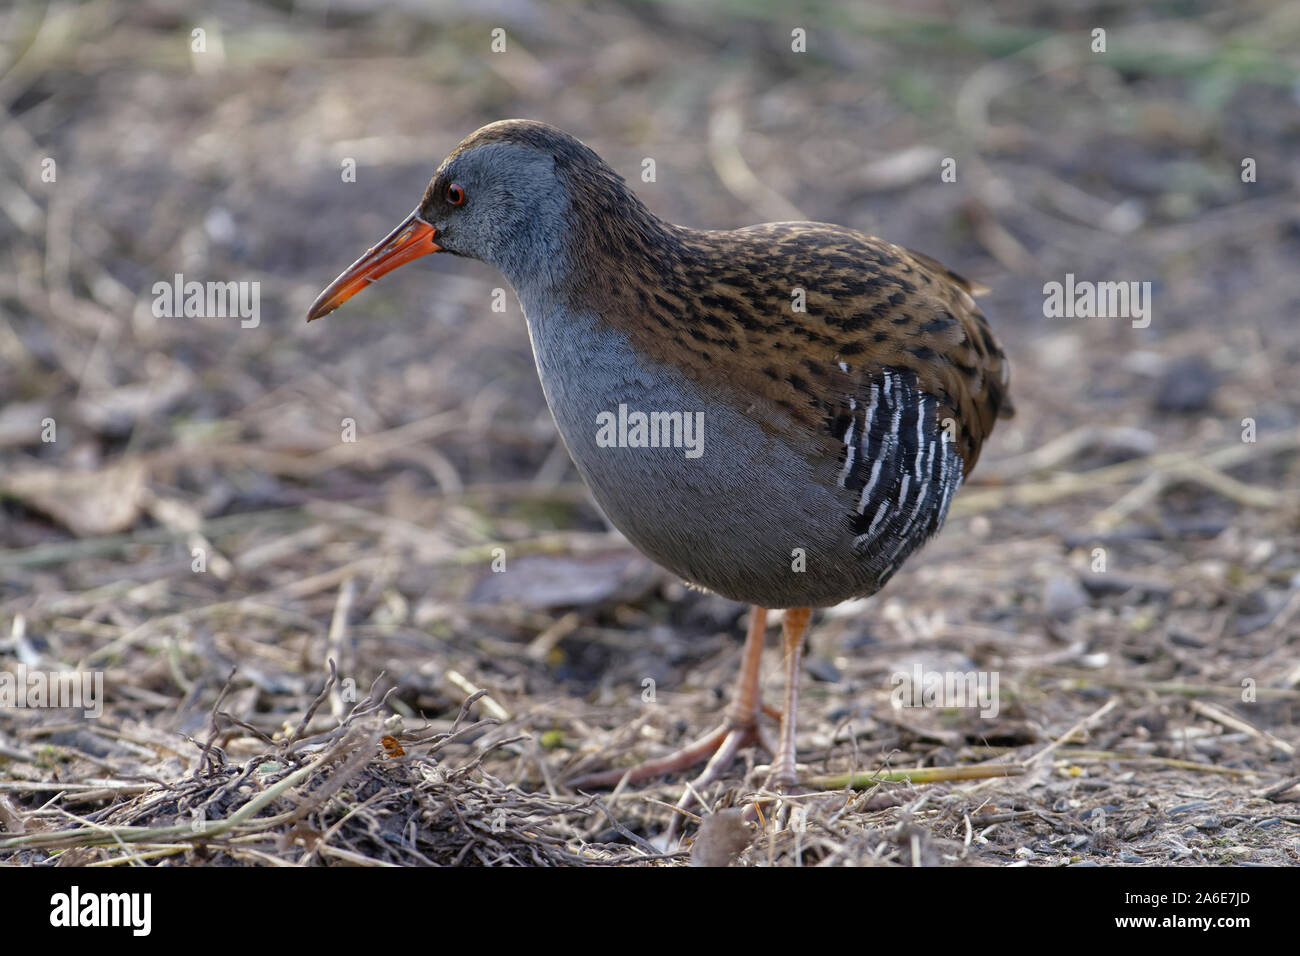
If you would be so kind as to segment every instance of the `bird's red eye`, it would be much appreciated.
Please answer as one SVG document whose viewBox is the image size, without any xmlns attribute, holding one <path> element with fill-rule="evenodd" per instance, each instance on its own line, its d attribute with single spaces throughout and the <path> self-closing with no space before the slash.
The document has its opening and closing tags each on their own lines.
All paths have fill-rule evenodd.
<svg viewBox="0 0 1300 956">
<path fill-rule="evenodd" d="M 466 197 L 464 189 L 458 184 L 453 183 L 448 186 L 446 194 L 447 200 L 450 204 L 458 206 L 464 203 Z"/>
</svg>

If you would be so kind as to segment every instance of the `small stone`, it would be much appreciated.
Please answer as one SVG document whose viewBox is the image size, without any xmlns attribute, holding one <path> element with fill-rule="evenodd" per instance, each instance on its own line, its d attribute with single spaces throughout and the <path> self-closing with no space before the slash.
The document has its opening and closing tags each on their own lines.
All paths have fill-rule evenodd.
<svg viewBox="0 0 1300 956">
<path fill-rule="evenodd" d="M 1150 815 L 1142 814 L 1128 821 L 1124 826 L 1122 832 L 1122 837 L 1128 841 L 1146 832 L 1152 828 L 1152 819 Z"/>
<path fill-rule="evenodd" d="M 1187 414 L 1206 411 L 1210 407 L 1214 391 L 1217 385 L 1217 376 L 1214 370 L 1203 357 L 1195 356 L 1173 363 L 1165 372 L 1157 388 L 1155 406 L 1158 411 Z"/>
<path fill-rule="evenodd" d="M 839 683 L 842 679 L 842 673 L 829 658 L 818 656 L 807 659 L 806 670 L 816 680 L 826 683 Z"/>
<path fill-rule="evenodd" d="M 732 865 L 749 845 L 752 839 L 752 833 L 743 820 L 743 810 L 734 808 L 720 811 L 704 818 L 692 847 L 690 862 L 692 867 L 724 867 Z"/>
<path fill-rule="evenodd" d="M 1089 596 L 1074 574 L 1055 574 L 1046 581 L 1043 589 L 1042 604 L 1044 615 L 1049 618 L 1060 620 L 1067 619 L 1080 609 L 1087 606 L 1089 602 Z"/>
</svg>

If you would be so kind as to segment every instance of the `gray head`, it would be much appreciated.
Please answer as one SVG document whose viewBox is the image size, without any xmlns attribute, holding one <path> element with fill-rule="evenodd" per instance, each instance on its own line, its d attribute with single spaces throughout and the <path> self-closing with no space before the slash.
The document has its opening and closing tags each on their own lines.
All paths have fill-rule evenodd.
<svg viewBox="0 0 1300 956">
<path fill-rule="evenodd" d="M 627 237 L 639 242 L 668 229 L 651 214 L 620 178 L 594 151 L 570 135 L 546 124 L 527 120 L 503 120 L 481 128 L 462 141 L 438 168 L 415 212 L 329 286 L 312 307 L 308 320 L 324 315 L 383 274 L 426 253 L 443 251 L 484 261 L 500 269 L 520 295 L 561 296 L 572 283 L 574 270 L 598 257 L 614 255 Z"/>
<path fill-rule="evenodd" d="M 557 281 L 568 269 L 567 243 L 576 227 L 569 175 L 561 172 L 556 153 L 585 160 L 587 165 L 603 164 L 596 154 L 568 135 L 539 123 L 515 120 L 495 123 L 476 131 L 449 155 L 432 179 L 419 206 L 419 214 L 437 230 L 437 241 L 444 251 L 477 259 L 499 268 L 513 284 L 526 277 L 552 274 Z"/>
</svg>

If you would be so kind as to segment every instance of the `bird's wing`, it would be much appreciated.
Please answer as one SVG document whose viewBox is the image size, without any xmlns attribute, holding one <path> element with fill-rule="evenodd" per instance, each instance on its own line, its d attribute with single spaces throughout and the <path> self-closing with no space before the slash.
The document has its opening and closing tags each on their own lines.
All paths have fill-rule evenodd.
<svg viewBox="0 0 1300 956">
<path fill-rule="evenodd" d="M 783 410 L 799 419 L 817 413 L 830 423 L 850 412 L 849 403 L 864 404 L 883 383 L 885 370 L 909 376 L 935 402 L 931 411 L 961 456 L 964 475 L 969 475 L 997 418 L 1011 416 L 1008 362 L 973 296 L 984 290 L 923 254 L 832 224 L 799 222 L 766 224 L 728 233 L 707 233 L 713 243 L 726 236 L 727 265 L 694 282 L 711 315 L 733 316 L 731 328 L 702 330 L 739 341 L 738 374 L 751 373 Z M 789 358 L 778 365 L 770 360 L 775 355 Z"/>
</svg>

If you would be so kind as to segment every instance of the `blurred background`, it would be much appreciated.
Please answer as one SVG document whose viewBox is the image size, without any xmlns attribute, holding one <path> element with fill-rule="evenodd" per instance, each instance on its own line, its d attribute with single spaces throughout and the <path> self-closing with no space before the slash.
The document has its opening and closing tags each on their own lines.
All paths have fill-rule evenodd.
<svg viewBox="0 0 1300 956">
<path fill-rule="evenodd" d="M 1000 424 L 945 531 L 876 598 L 828 612 L 812 633 L 807 747 L 846 767 L 898 750 L 900 762 L 939 763 L 1037 744 L 1094 711 L 1107 692 L 1127 694 L 1105 742 L 1260 768 L 1294 753 L 1246 732 L 1231 741 L 1173 685 L 1232 689 L 1248 678 L 1270 688 L 1242 719 L 1294 743 L 1300 650 L 1300 5 L 1268 2 L 794 3 L 730 0 L 335 2 L 15 2 L 0 13 L 0 665 L 107 668 L 110 725 L 162 749 L 201 729 L 231 667 L 240 668 L 226 709 L 270 734 L 319 690 L 329 656 L 363 688 L 384 670 L 399 713 L 454 716 L 468 688 L 485 687 L 532 741 L 503 775 L 536 786 L 553 768 L 609 757 L 608 747 L 666 747 L 712 724 L 734 666 L 742 607 L 685 589 L 611 535 L 570 465 L 541 395 L 518 302 L 491 311 L 500 277 L 478 262 L 431 256 L 394 274 L 323 321 L 303 323 L 315 294 L 413 208 L 442 157 L 480 124 L 513 116 L 548 121 L 591 144 L 662 218 L 705 229 L 798 218 L 834 221 L 925 252 L 993 290 L 982 305 L 1010 356 L 1016 419 Z M 888 674 L 917 660 L 941 669 L 1000 668 L 1010 704 L 992 729 L 968 714 L 884 716 Z M 1044 283 L 1082 280 L 1151 282 L 1152 320 L 1045 318 Z M 118 758 L 108 743 L 28 714 L 0 714 L 0 741 L 20 755 L 55 746 L 71 776 Z M 257 283 L 258 320 L 156 316 L 153 287 L 184 281 Z M 667 706 L 648 713 L 639 696 L 648 677 Z M 43 773 L 0 758 L 0 777 Z M 500 547 L 511 573 L 489 569 Z"/>
</svg>

